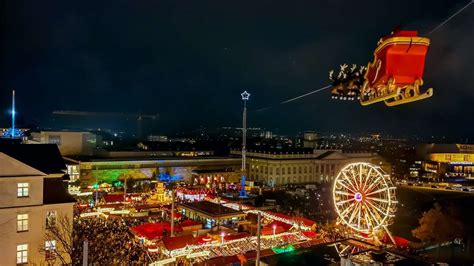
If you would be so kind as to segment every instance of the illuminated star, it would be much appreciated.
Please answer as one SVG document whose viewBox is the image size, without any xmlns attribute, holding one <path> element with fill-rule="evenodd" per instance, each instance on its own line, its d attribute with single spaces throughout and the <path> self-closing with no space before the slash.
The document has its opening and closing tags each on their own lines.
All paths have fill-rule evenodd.
<svg viewBox="0 0 474 266">
<path fill-rule="evenodd" d="M 242 94 L 241 92 L 242 100 L 249 100 L 250 95 L 251 94 L 246 91 L 245 90 Z"/>
</svg>

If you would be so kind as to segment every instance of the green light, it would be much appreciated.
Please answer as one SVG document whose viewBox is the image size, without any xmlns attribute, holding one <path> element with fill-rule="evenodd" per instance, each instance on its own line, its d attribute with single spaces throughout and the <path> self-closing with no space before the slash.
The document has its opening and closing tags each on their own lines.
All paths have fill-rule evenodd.
<svg viewBox="0 0 474 266">
<path fill-rule="evenodd" d="M 272 251 L 277 254 L 289 252 L 291 252 L 295 250 L 295 247 L 292 245 L 286 245 L 288 246 L 274 247 L 273 246 Z"/>
<path fill-rule="evenodd" d="M 92 175 L 92 180 L 97 180 L 101 182 L 106 182 L 104 183 L 112 184 L 120 179 L 131 179 L 129 178 L 138 179 L 145 179 L 149 177 L 142 171 L 138 169 L 106 169 L 102 170 L 93 170 L 91 171 Z"/>
<path fill-rule="evenodd" d="M 98 189 L 99 188 L 99 184 L 95 184 L 91 187 L 93 187 L 93 189 Z"/>
<path fill-rule="evenodd" d="M 117 187 L 121 187 L 122 186 L 122 182 L 120 181 L 116 181 L 118 182 L 114 182 L 114 186 Z"/>
</svg>

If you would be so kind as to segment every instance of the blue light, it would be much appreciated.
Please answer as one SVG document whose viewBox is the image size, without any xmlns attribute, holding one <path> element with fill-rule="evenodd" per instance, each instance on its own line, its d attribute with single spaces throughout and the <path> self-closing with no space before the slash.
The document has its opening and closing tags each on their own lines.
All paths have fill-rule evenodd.
<svg viewBox="0 0 474 266">
<path fill-rule="evenodd" d="M 170 174 L 166 173 L 160 173 L 157 177 L 158 180 L 164 182 L 173 182 L 183 180 L 183 177 L 179 175 L 171 176 Z"/>
<path fill-rule="evenodd" d="M 241 179 L 241 188 L 239 197 L 246 197 L 247 195 L 245 189 L 245 176 L 243 175 Z"/>
</svg>

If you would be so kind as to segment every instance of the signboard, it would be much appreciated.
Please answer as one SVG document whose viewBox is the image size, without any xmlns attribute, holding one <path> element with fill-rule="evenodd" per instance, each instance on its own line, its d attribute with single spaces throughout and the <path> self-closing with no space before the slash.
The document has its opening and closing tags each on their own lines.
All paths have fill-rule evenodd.
<svg viewBox="0 0 474 266">
<path fill-rule="evenodd" d="M 209 256 L 210 254 L 210 252 L 208 251 L 204 251 L 200 252 L 192 253 L 186 256 L 186 258 L 190 259 L 191 258 L 201 257 L 205 256 Z"/>
<path fill-rule="evenodd" d="M 176 261 L 176 259 L 177 258 L 174 257 L 170 258 L 154 262 L 148 265 L 151 266 L 158 266 L 168 264 Z"/>
<path fill-rule="evenodd" d="M 474 153 L 474 145 L 464 144 L 456 144 L 456 145 L 458 148 L 460 152 L 473 153 Z"/>
<path fill-rule="evenodd" d="M 459 164 L 465 163 L 463 164 L 469 163 L 473 163 L 474 161 L 474 154 L 452 153 L 434 153 L 429 156 L 432 161 L 443 163 L 461 163 Z"/>
</svg>

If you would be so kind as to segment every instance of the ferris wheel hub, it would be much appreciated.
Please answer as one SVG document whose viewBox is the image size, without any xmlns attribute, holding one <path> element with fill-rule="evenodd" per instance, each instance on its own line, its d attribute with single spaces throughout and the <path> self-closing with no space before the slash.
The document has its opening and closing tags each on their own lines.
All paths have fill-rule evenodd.
<svg viewBox="0 0 474 266">
<path fill-rule="evenodd" d="M 358 202 L 361 202 L 363 200 L 363 196 L 360 192 L 356 192 L 354 195 L 354 199 Z"/>
</svg>

